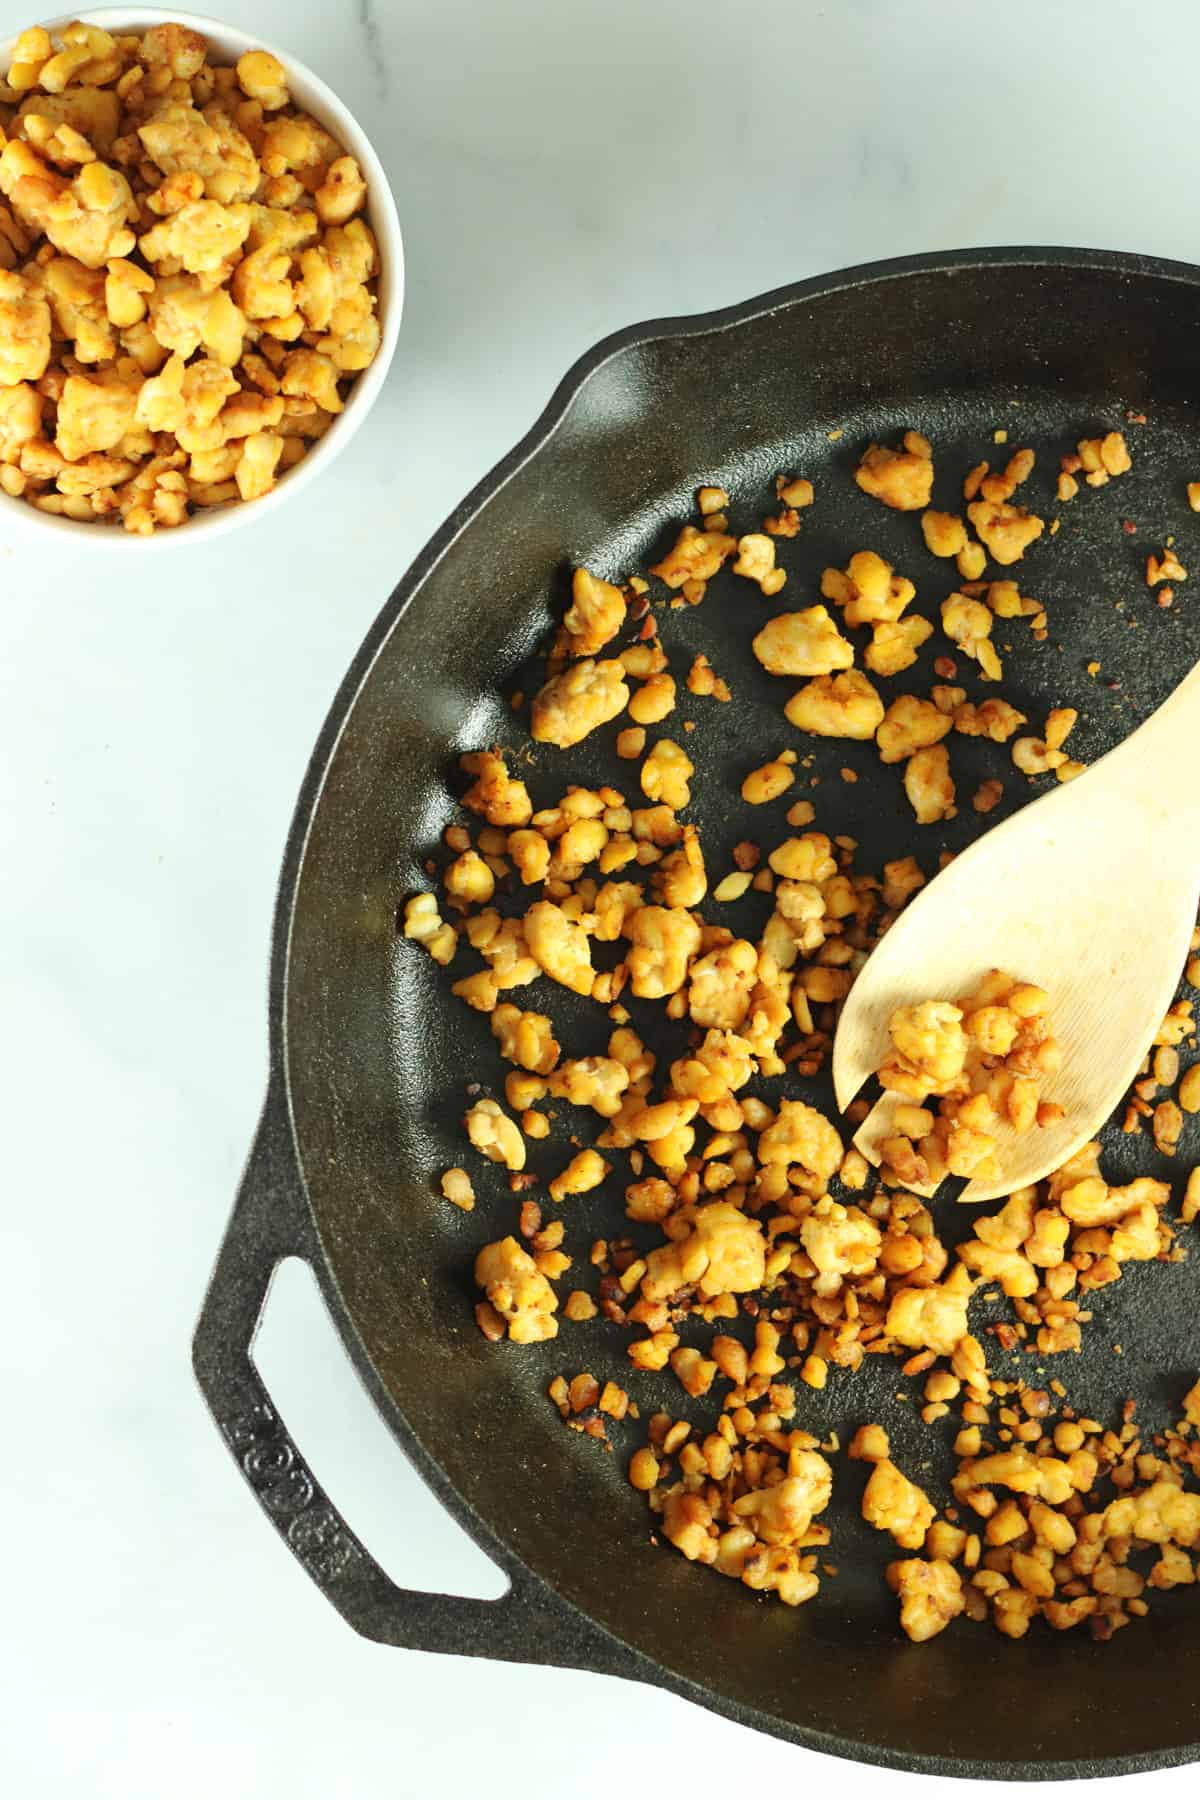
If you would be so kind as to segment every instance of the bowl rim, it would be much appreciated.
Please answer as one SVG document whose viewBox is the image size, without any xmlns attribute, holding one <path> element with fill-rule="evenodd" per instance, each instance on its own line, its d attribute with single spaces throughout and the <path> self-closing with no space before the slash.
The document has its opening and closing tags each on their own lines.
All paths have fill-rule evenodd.
<svg viewBox="0 0 1200 1800">
<path fill-rule="evenodd" d="M 287 49 L 211 15 L 154 7 L 106 6 L 61 14 L 39 22 L 51 33 L 77 21 L 112 31 L 142 31 L 159 24 L 176 23 L 205 35 L 218 56 L 236 58 L 249 49 L 261 49 L 275 55 L 304 91 L 300 103 L 329 127 L 360 165 L 368 185 L 367 217 L 379 246 L 378 294 L 381 342 L 373 362 L 359 374 L 346 399 L 344 410 L 298 465 L 287 472 L 267 495 L 250 502 L 239 501 L 193 515 L 180 527 L 157 530 L 148 536 L 127 532 L 118 525 L 86 522 L 43 513 L 21 498 L 0 493 L 4 506 L 0 526 L 42 535 L 52 532 L 66 545 L 70 541 L 145 550 L 179 549 L 262 520 L 298 494 L 350 444 L 381 392 L 396 350 L 404 303 L 405 271 L 401 225 L 390 181 L 371 140 L 353 112 L 311 68 Z M 0 50 L 9 58 L 18 33 L 0 39 Z"/>
</svg>

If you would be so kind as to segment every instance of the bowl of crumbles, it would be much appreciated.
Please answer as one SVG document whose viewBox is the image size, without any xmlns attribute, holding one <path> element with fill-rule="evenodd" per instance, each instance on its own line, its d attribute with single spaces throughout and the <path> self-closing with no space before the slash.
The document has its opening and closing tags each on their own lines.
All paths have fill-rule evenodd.
<svg viewBox="0 0 1200 1800">
<path fill-rule="evenodd" d="M 382 389 L 395 348 L 403 301 L 403 240 L 388 177 L 360 124 L 318 76 L 287 52 L 215 19 L 154 9 L 105 8 L 31 27 L 10 41 L 0 56 L 0 497 L 4 522 L 105 544 L 192 542 L 245 523 L 294 495 L 350 443 Z"/>
</svg>

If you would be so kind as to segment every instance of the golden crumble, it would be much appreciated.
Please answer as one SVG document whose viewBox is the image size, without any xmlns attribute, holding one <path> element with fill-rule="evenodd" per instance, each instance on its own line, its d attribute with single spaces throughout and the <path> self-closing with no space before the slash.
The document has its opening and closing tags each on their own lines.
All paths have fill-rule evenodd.
<svg viewBox="0 0 1200 1800">
<path fill-rule="evenodd" d="M 619 587 L 579 570 L 531 712 L 543 763 L 489 749 L 462 758 L 469 824 L 447 828 L 439 891 L 412 896 L 402 912 L 404 935 L 452 970 L 454 994 L 482 1014 L 508 1071 L 495 1098 L 473 1084 L 464 1120 L 481 1184 L 511 1194 L 519 1225 L 478 1251 L 476 1322 L 489 1341 L 535 1344 L 578 1322 L 613 1329 L 617 1362 L 549 1380 L 548 1397 L 571 1429 L 616 1449 L 663 1542 L 685 1558 L 792 1606 L 812 1602 L 831 1573 L 829 1503 L 839 1483 L 901 1553 L 886 1568 L 903 1633 L 916 1642 L 987 1619 L 1006 1638 L 1082 1627 L 1103 1640 L 1141 1615 L 1156 1591 L 1195 1583 L 1200 1540 L 1200 1379 L 1178 1383 L 1176 1423 L 1149 1436 L 1129 1409 L 1111 1427 L 1074 1408 L 1044 1364 L 1080 1349 L 1096 1295 L 1135 1263 L 1150 1266 L 1182 1255 L 1166 1180 L 1111 1180 L 1093 1143 L 1045 1180 L 972 1217 L 960 1243 L 912 1186 L 990 1172 L 1000 1124 L 1034 1132 L 1059 1118 L 1050 997 L 1035 983 L 983 965 L 971 992 L 898 1005 L 880 1080 L 892 1097 L 893 1127 L 877 1171 L 848 1140 L 867 1103 L 839 1121 L 804 1095 L 827 1065 L 840 1005 L 875 943 L 936 866 L 907 853 L 869 874 L 820 779 L 816 739 L 873 740 L 892 805 L 902 782 L 917 825 L 955 816 L 958 739 L 1031 777 L 1080 773 L 1065 747 L 1079 721 L 1073 706 L 1054 704 L 1036 737 L 1013 702 L 976 684 L 1004 677 L 994 640 L 1010 620 L 1045 638 L 1047 609 L 1012 579 L 986 580 L 986 561 L 1013 562 L 1043 529 L 1013 498 L 1034 467 L 1031 449 L 967 476 L 964 520 L 931 511 L 933 448 L 911 432 L 897 449 L 870 446 L 855 477 L 867 494 L 919 518 L 927 549 L 952 564 L 931 596 L 875 551 L 858 549 L 820 571 L 820 601 L 748 625 L 754 656 L 768 674 L 795 678 L 780 709 L 805 740 L 759 743 L 722 777 L 737 815 L 710 893 L 701 738 L 656 736 L 681 691 L 649 607 L 674 604 L 635 576 Z M 698 490 L 699 516 L 650 574 L 681 602 L 712 582 L 756 610 L 733 576 L 769 591 L 795 550 L 790 529 L 735 534 L 736 497 L 716 486 Z M 1183 1153 L 1200 1094 L 1192 999 L 1173 1005 L 1128 1099 L 1127 1119 L 1166 1157 Z M 875 1356 L 896 1359 L 911 1417 L 954 1444 L 948 1491 L 902 1435 L 865 1420 L 840 1440 L 806 1429 L 805 1418 Z M 555 759 L 594 733 L 638 771 L 622 788 L 553 782 Z M 937 654 L 934 685 L 903 693 L 882 684 L 915 666 L 934 628 L 938 616 L 955 655 Z M 1079 475 L 1123 473 L 1121 448 L 1104 438 L 1079 445 Z M 721 698 L 711 663 L 688 643 L 687 692 Z M 650 1004 L 675 1027 L 669 1052 L 640 1036 Z M 1183 1173 L 1182 1226 L 1200 1218 L 1200 1168 Z M 973 815 L 1000 804 L 1001 778 L 973 779 Z M 600 1191 L 624 1197 L 610 1236 L 595 1235 Z M 558 1022 L 560 1005 L 601 1022 L 591 1044 Z M 797 511 L 813 499 L 807 483 L 779 478 L 777 502 Z M 456 1205 L 473 1185 L 466 1170 L 448 1170 L 441 1189 Z M 1021 1351 L 1025 1377 L 1003 1378 L 996 1358 Z M 643 1392 L 674 1398 L 638 1419 Z M 515 991 L 546 975 L 535 1005 Z M 1200 979 L 1200 933 L 1188 972 Z"/>
</svg>

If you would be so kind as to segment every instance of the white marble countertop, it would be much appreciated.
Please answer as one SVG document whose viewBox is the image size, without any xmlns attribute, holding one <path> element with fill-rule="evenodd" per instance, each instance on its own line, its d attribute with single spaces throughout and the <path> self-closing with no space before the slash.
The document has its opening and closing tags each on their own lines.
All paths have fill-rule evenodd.
<svg viewBox="0 0 1200 1800">
<path fill-rule="evenodd" d="M 643 1769 L 701 1771 L 712 1792 L 814 1778 L 899 1795 L 918 1778 L 832 1767 L 656 1693 L 579 1674 L 435 1659 L 376 1648 L 349 1634 L 273 1537 L 216 1440 L 188 1372 L 188 1336 L 263 1096 L 268 936 L 277 866 L 305 759 L 342 671 L 403 567 L 456 501 L 529 425 L 571 360 L 601 334 L 642 317 L 712 308 L 826 268 L 909 251 L 986 243 L 1080 244 L 1196 256 L 1194 123 L 1177 81 L 1200 55 L 1200 8 L 1175 0 L 1131 12 L 1125 0 L 1095 0 L 1086 8 L 1010 0 L 999 15 L 949 0 L 835 0 L 701 9 L 685 0 L 393 0 L 324 6 L 253 0 L 236 18 L 314 65 L 367 124 L 395 186 L 410 266 L 407 315 L 386 395 L 350 451 L 299 504 L 183 558 L 52 555 L 0 513 L 0 842 L 6 1192 L 0 1234 L 6 1456 L 0 1515 L 8 1551 L 0 1636 L 0 1782 L 10 1795 L 169 1800 L 549 1793 L 568 1769 L 575 1800 L 597 1800 Z M 335 1497 L 397 1578 L 465 1593 L 496 1593 L 496 1573 L 435 1506 L 371 1412 L 302 1279 L 272 1300 L 261 1357 L 285 1415 Z M 1191 1778 L 1182 1770 L 1138 1779 L 1122 1792 L 1183 1793 Z M 32 20 L 0 0 L 0 37 Z M 457 1721 L 469 1711 L 476 1752 L 464 1757 Z"/>
</svg>

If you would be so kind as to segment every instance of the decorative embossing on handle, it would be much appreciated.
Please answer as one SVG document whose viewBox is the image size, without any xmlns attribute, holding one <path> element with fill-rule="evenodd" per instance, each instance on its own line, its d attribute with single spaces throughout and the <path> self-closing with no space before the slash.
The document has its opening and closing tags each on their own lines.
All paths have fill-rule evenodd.
<svg viewBox="0 0 1200 1800">
<path fill-rule="evenodd" d="M 284 1524 L 289 1544 L 314 1575 L 327 1582 L 335 1580 L 363 1555 L 324 1497 L 273 1407 L 263 1399 L 236 1416 L 227 1427 L 227 1435 L 247 1478 L 266 1508 Z"/>
<path fill-rule="evenodd" d="M 326 1502 L 320 1502 L 292 1520 L 287 1531 L 288 1541 L 307 1566 L 325 1582 L 332 1582 L 342 1575 L 361 1555 L 359 1548 L 343 1529 L 337 1516 Z"/>
</svg>

